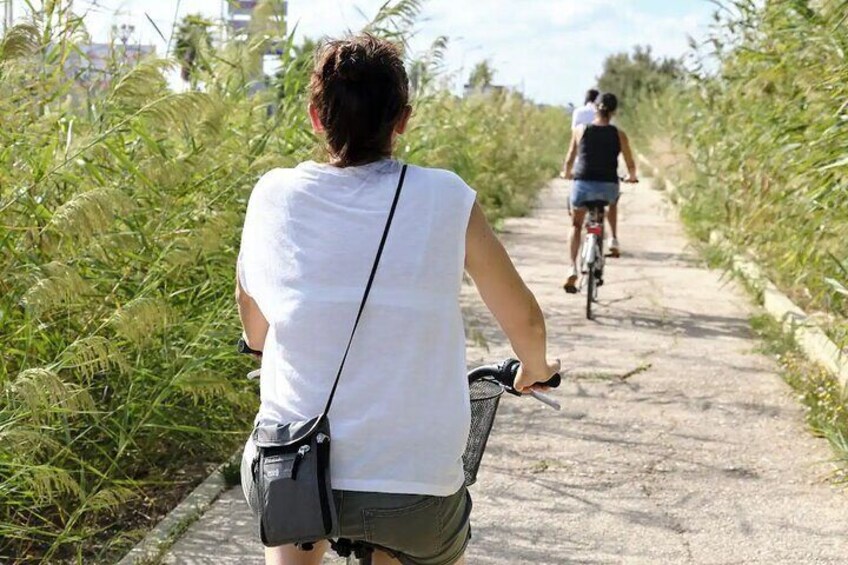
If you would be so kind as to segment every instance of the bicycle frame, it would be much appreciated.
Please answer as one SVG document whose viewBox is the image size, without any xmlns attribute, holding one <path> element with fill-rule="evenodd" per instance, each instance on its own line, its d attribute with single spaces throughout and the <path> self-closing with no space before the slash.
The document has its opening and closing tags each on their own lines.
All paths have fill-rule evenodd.
<svg viewBox="0 0 848 565">
<path fill-rule="evenodd" d="M 586 215 L 585 226 L 586 233 L 584 241 L 584 259 L 587 263 L 603 257 L 603 254 L 598 255 L 597 251 L 602 250 L 604 233 L 604 212 L 603 208 L 597 208 L 593 207 L 588 210 Z M 594 245 L 586 245 L 588 244 L 596 244 Z"/>
<path fill-rule="evenodd" d="M 598 201 L 589 203 L 585 221 L 585 233 L 581 253 L 581 269 L 583 276 L 580 287 L 586 291 L 586 314 L 588 319 L 593 319 L 592 306 L 597 300 L 598 287 L 603 284 L 603 272 L 605 260 L 603 251 L 604 241 L 604 220 L 606 203 Z"/>
</svg>

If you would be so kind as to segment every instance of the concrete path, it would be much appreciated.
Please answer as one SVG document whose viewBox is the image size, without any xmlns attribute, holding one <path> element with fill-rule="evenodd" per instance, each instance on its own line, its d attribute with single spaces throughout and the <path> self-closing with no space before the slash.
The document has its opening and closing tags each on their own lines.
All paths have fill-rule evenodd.
<svg viewBox="0 0 848 565">
<path fill-rule="evenodd" d="M 817 563 L 848 563 L 848 494 L 827 484 L 829 449 L 805 430 L 801 406 L 778 375 L 775 363 L 758 352 L 747 321 L 753 309 L 743 292 L 717 272 L 707 270 L 690 249 L 674 213 L 646 183 L 626 189 L 622 201 L 622 259 L 610 261 L 595 322 L 584 319 L 584 298 L 562 293 L 567 238 L 566 183 L 555 180 L 541 195 L 539 207 L 531 217 L 506 222 L 504 239 L 521 272 L 539 298 L 548 319 L 552 356 L 559 356 L 574 373 L 556 393 L 565 408 L 557 414 L 531 399 L 504 398 L 477 484 L 472 488 L 474 536 L 468 554 L 470 564 L 664 563 Z M 173 548 L 166 562 L 184 564 L 263 563 L 254 525 L 238 489 L 225 494 Z M 510 350 L 471 287 L 462 296 L 469 313 L 469 365 L 506 357 Z"/>
</svg>

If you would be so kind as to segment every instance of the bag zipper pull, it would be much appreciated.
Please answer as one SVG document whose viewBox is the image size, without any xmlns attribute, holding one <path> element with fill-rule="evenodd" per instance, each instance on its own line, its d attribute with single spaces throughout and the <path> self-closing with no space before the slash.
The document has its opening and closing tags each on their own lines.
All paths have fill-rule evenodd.
<svg viewBox="0 0 848 565">
<path fill-rule="evenodd" d="M 297 473 L 299 465 L 301 461 L 311 450 L 310 445 L 302 445 L 299 449 L 292 464 L 291 477 L 292 480 L 296 480 Z"/>
</svg>

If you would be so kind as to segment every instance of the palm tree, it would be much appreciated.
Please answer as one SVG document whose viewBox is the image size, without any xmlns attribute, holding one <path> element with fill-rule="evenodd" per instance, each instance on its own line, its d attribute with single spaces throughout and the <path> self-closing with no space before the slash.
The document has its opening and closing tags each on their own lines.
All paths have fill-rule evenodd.
<svg viewBox="0 0 848 565">
<path fill-rule="evenodd" d="M 482 61 L 475 66 L 469 78 L 469 85 L 476 90 L 483 90 L 492 85 L 494 77 L 494 71 L 488 61 Z"/>
</svg>

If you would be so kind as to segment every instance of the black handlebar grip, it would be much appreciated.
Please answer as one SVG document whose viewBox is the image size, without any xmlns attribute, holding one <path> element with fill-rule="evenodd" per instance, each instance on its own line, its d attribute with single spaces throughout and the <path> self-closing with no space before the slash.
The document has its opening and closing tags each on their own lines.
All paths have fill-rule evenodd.
<svg viewBox="0 0 848 565">
<path fill-rule="evenodd" d="M 560 386 L 562 379 L 560 374 L 556 373 L 547 381 L 541 384 L 548 387 L 552 388 L 556 388 Z"/>
<path fill-rule="evenodd" d="M 517 372 L 520 366 L 520 362 L 515 359 L 507 359 L 502 365 L 504 371 L 509 374 L 508 382 L 510 383 L 506 385 L 511 387 L 514 382 L 517 375 Z M 539 383 L 540 385 L 552 388 L 556 388 L 560 386 L 562 379 L 560 374 L 556 373 L 549 379 L 543 383 Z"/>
</svg>

